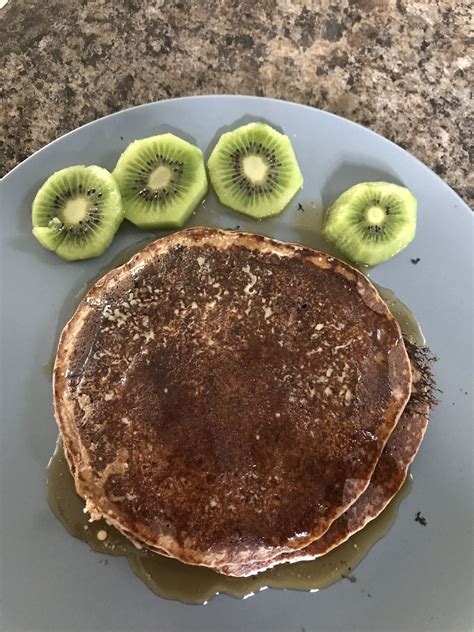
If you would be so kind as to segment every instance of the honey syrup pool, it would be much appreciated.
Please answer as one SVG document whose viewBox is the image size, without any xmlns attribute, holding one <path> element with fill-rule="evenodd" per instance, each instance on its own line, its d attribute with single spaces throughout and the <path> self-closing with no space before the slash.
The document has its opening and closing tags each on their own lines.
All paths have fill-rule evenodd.
<svg viewBox="0 0 474 632">
<path fill-rule="evenodd" d="M 318 591 L 344 578 L 354 580 L 352 573 L 354 569 L 376 542 L 386 534 L 396 518 L 400 501 L 408 492 L 412 482 L 408 480 L 386 509 L 363 529 L 344 543 L 327 554 L 312 561 L 283 564 L 263 573 L 247 578 L 234 578 L 221 575 L 210 569 L 186 564 L 143 549 L 139 549 L 116 529 L 102 520 L 90 523 L 84 511 L 84 501 L 76 494 L 73 479 L 66 461 L 61 443 L 59 440 L 48 467 L 48 501 L 53 512 L 72 536 L 84 541 L 96 552 L 117 556 L 126 556 L 134 573 L 157 595 L 186 603 L 203 604 L 221 592 L 239 598 L 244 598 L 267 588 L 290 589 L 308 591 Z"/>
</svg>

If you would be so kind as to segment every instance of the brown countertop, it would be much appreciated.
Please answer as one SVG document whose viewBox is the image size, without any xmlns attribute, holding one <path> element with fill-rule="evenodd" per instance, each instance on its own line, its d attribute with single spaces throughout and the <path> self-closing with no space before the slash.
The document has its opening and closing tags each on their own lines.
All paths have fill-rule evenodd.
<svg viewBox="0 0 474 632">
<path fill-rule="evenodd" d="M 468 45 L 468 21 L 472 11 L 469 0 L 358 0 L 303 2 L 299 0 L 216 0 L 200 1 L 82 0 L 10 0 L 0 12 L 1 44 L 3 67 L 0 74 L 4 104 L 2 110 L 4 138 L 1 169 L 2 175 L 36 150 L 66 132 L 99 117 L 136 104 L 185 95 L 225 93 L 254 94 L 300 102 L 335 113 L 365 125 L 407 149 L 434 170 L 470 204 L 474 199 L 474 188 L 468 154 L 473 145 L 472 109 L 469 121 L 469 79 L 472 75 L 472 58 Z"/>
</svg>

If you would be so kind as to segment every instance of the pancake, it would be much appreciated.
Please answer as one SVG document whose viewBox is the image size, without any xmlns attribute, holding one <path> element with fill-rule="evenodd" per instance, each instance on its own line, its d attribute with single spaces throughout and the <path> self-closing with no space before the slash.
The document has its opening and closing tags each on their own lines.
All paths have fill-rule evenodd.
<svg viewBox="0 0 474 632">
<path fill-rule="evenodd" d="M 78 494 L 84 498 L 92 519 L 105 518 L 136 543 L 187 562 L 217 568 L 260 562 L 302 548 L 323 535 L 334 521 L 363 494 L 386 443 L 411 393 L 411 367 L 398 325 L 371 283 L 358 271 L 325 253 L 251 234 L 200 228 L 177 232 L 149 245 L 124 265 L 104 276 L 88 293 L 61 334 L 54 370 L 55 413 Z"/>
<path fill-rule="evenodd" d="M 283 554 L 266 562 L 235 566 L 227 566 L 220 569 L 220 573 L 243 577 L 253 575 L 285 562 L 309 561 L 326 554 L 347 540 L 350 536 L 359 531 L 369 522 L 377 517 L 386 507 L 401 488 L 406 479 L 409 467 L 416 455 L 423 439 L 428 424 L 430 411 L 435 402 L 433 394 L 433 379 L 431 371 L 424 360 L 423 351 L 406 342 L 408 352 L 412 365 L 413 377 L 412 394 L 400 419 L 390 437 L 378 462 L 368 487 L 355 503 L 333 523 L 323 536 L 301 550 Z"/>
</svg>

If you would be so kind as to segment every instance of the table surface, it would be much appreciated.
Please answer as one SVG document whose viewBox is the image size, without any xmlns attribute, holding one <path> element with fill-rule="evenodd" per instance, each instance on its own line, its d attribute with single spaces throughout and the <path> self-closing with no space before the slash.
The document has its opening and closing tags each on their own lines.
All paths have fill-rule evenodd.
<svg viewBox="0 0 474 632">
<path fill-rule="evenodd" d="M 469 19 L 472 14 L 470 0 L 306 0 L 185 0 L 116 0 L 9 0 L 0 12 L 0 49 L 3 61 L 0 77 L 3 102 L 2 115 L 3 145 L 0 168 L 2 175 L 48 142 L 89 121 L 133 105 L 180 96 L 225 93 L 262 95 L 299 102 L 333 112 L 366 126 L 399 144 L 424 162 L 460 194 L 469 205 L 474 201 L 474 184 L 468 149 L 474 147 L 469 85 L 472 80 L 472 56 L 469 52 Z"/>
</svg>

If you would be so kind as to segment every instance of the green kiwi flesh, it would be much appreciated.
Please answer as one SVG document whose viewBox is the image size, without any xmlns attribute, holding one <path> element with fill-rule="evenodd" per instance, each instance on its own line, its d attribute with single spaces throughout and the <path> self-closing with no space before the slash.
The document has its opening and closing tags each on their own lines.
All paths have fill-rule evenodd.
<svg viewBox="0 0 474 632">
<path fill-rule="evenodd" d="M 121 191 L 125 210 L 125 217 L 140 228 L 151 229 L 169 229 L 182 227 L 207 192 L 207 179 L 202 152 L 197 147 L 170 133 L 137 140 L 130 144 L 121 155 L 113 172 Z"/>
<path fill-rule="evenodd" d="M 280 214 L 303 184 L 303 177 L 299 168 L 292 145 L 288 137 L 278 132 L 269 125 L 260 123 L 251 123 L 221 135 L 208 161 L 208 169 L 212 184 L 222 204 L 251 217 L 259 219 Z"/>
<path fill-rule="evenodd" d="M 124 213 L 119 188 L 113 177 L 106 169 L 96 166 L 85 166 L 79 165 L 66 168 L 56 172 L 50 176 L 38 191 L 32 205 L 32 217 L 33 233 L 42 246 L 52 251 L 65 260 L 75 260 L 92 258 L 101 255 L 109 246 L 124 217 Z"/>
<path fill-rule="evenodd" d="M 346 258 L 355 263 L 373 265 L 389 259 L 401 251 L 413 240 L 416 230 L 417 201 L 407 188 L 387 182 L 369 182 L 355 185 L 346 191 L 336 200 L 327 213 L 323 230 L 326 239 L 335 245 Z"/>
</svg>

